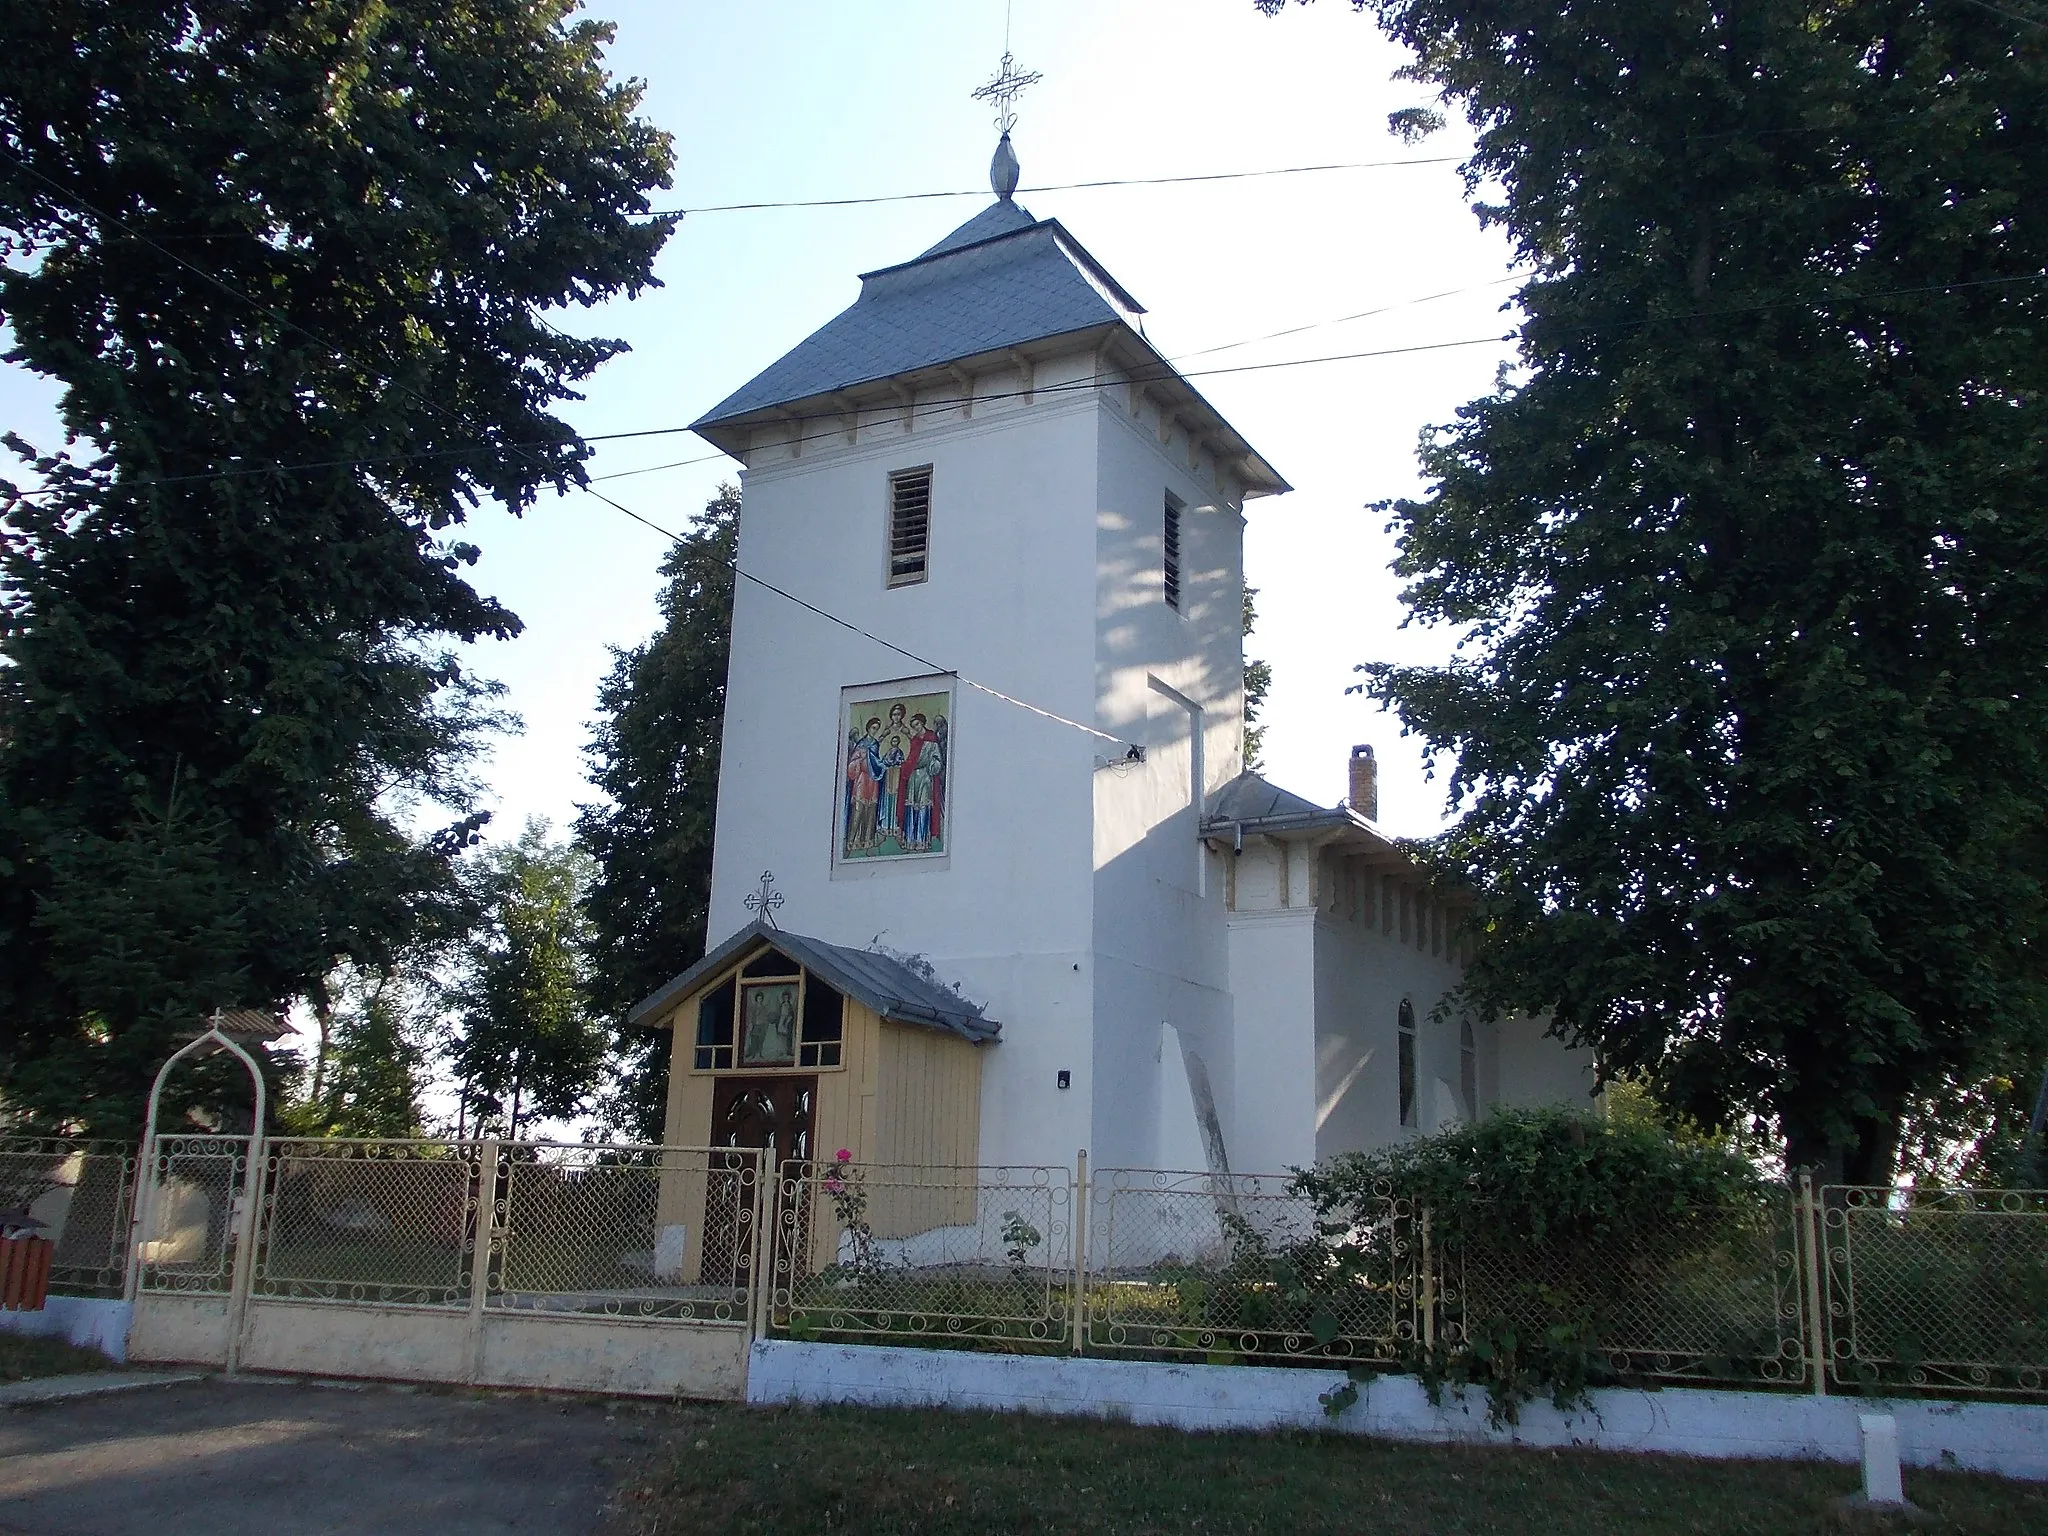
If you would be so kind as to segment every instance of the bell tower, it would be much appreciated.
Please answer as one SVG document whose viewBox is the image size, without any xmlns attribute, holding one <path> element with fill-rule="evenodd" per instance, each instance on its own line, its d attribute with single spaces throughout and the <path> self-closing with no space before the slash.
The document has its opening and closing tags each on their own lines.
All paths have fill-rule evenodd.
<svg viewBox="0 0 2048 1536">
<path fill-rule="evenodd" d="M 1006 54 L 998 76 L 975 95 L 998 107 L 991 204 L 914 258 L 861 275 L 857 300 L 703 416 L 695 430 L 743 462 L 743 495 L 709 932 L 713 948 L 757 919 L 744 904 L 773 870 L 786 932 L 906 962 L 1003 1023 L 982 1069 L 979 1160 L 998 1164 L 1065 1161 L 1084 1145 L 1098 1162 L 1153 1163 L 1174 1086 L 1161 1061 L 1201 1063 L 1211 1125 L 1230 1115 L 1232 1027 L 1223 900 L 1228 860 L 1201 840 L 1203 805 L 1242 768 L 1242 503 L 1288 489 L 1272 468 L 1142 336 L 1139 302 L 1059 223 L 1018 205 L 1013 101 L 1032 80 Z"/>
</svg>

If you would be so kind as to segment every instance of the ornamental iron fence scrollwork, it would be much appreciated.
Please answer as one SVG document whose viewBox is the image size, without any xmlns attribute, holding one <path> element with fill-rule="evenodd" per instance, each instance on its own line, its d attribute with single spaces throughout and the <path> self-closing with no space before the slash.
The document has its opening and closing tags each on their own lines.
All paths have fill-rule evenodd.
<svg viewBox="0 0 2048 1536">
<path fill-rule="evenodd" d="M 53 1243 L 49 1293 L 115 1299 L 124 1294 L 138 1165 L 134 1145 L 102 1140 L 0 1136 L 0 1209 L 21 1209 L 43 1224 L 39 1234 Z"/>
<path fill-rule="evenodd" d="M 475 1143 L 327 1138 L 287 1138 L 267 1141 L 259 1178 L 259 1225 L 251 1294 L 259 1298 L 463 1308 L 469 1304 L 471 1246 L 474 1240 L 479 1200 L 479 1151 Z"/>
<path fill-rule="evenodd" d="M 1975 1395 L 2041 1395 L 2048 1390 L 2048 1190 L 1828 1186 L 1820 1192 L 1828 1374 L 1832 1382 L 1853 1390 L 1957 1392 Z"/>
<path fill-rule="evenodd" d="M 1437 1221 L 1433 1227 L 1437 1339 L 1449 1355 L 1478 1348 L 1495 1355 L 1504 1347 L 1563 1349 L 1582 1355 L 1591 1381 L 1646 1381 L 1787 1386 L 1807 1385 L 1805 1312 L 1796 1201 L 1787 1189 L 1759 1201 L 1675 1212 L 1599 1243 L 1552 1241 L 1512 1234 L 1478 1216 L 1463 1223 Z"/>
<path fill-rule="evenodd" d="M 1394 1364 L 1417 1343 L 1420 1274 L 1412 1207 L 1387 1188 L 1352 1230 L 1336 1235 L 1319 1229 L 1313 1204 L 1294 1190 L 1292 1177 L 1103 1168 L 1094 1176 L 1088 1223 L 1084 1338 L 1091 1352 L 1225 1361 L 1325 1361 L 1334 1364 Z"/>
<path fill-rule="evenodd" d="M 137 1289 L 141 1292 L 228 1296 L 233 1290 L 235 1251 L 239 1238 L 250 1145 L 248 1136 L 205 1134 L 155 1136 L 151 1149 L 145 1186 L 139 1195 L 143 1210 L 135 1253 Z"/>
<path fill-rule="evenodd" d="M 904 1342 L 963 1340 L 1001 1341 L 1001 1347 L 1066 1351 L 1072 1346 L 1074 1285 L 1074 1170 L 1059 1166 L 933 1167 L 818 1160 L 785 1162 L 779 1169 L 771 1250 L 769 1325 L 790 1337 Z"/>
<path fill-rule="evenodd" d="M 487 1308 L 556 1315 L 673 1321 L 723 1327 L 750 1326 L 764 1154 L 753 1150 L 520 1142 L 503 1144 L 496 1181 L 496 1245 L 488 1269 Z"/>
</svg>

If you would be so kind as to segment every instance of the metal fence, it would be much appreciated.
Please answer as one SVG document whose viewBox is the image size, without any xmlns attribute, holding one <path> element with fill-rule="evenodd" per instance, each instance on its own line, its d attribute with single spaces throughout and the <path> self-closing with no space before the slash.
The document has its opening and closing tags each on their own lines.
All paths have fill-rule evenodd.
<svg viewBox="0 0 2048 1536">
<path fill-rule="evenodd" d="M 72 1139 L 0 1137 L 0 1209 L 23 1210 L 43 1224 L 41 1234 L 54 1244 L 49 1285 L 52 1293 L 115 1298 L 124 1294 L 135 1182 L 135 1148 L 116 1142 Z"/>
<path fill-rule="evenodd" d="M 752 1321 L 753 1275 L 763 1192 L 760 1153 L 644 1146 L 507 1143 L 489 1173 L 496 1191 L 485 1305 L 495 1308 L 748 1326 Z"/>
<path fill-rule="evenodd" d="M 1829 1187 L 1820 1192 L 1828 1371 L 1832 1383 L 1864 1391 L 1954 1390 L 1974 1395 L 2038 1395 L 2048 1392 L 2048 1191 Z"/>
<path fill-rule="evenodd" d="M 783 1163 L 777 1182 L 768 1318 L 773 1328 L 801 1338 L 979 1339 L 1066 1349 L 1074 1335 L 1075 1253 L 1073 1170 L 1065 1167 L 959 1167 L 855 1166 L 834 1160 Z"/>
<path fill-rule="evenodd" d="M 1620 1380 L 1795 1386 L 1809 1384 L 1807 1357 L 1811 1336 L 1802 1281 L 1801 1200 L 1787 1189 L 1758 1203 L 1687 1212 L 1642 1225 L 1621 1242 L 1568 1245 L 1517 1235 L 1492 1222 L 1438 1223 L 1433 1236 L 1434 1328 L 1448 1350 L 1500 1350 L 1504 1338 L 1587 1350 L 1604 1375 Z"/>
<path fill-rule="evenodd" d="M 209 1135 L 169 1135 L 157 1137 L 139 1193 L 140 1209 L 132 1279 L 137 1291 L 228 1296 L 234 1289 L 236 1253 L 242 1240 L 250 1149 L 249 1137 Z"/>
<path fill-rule="evenodd" d="M 251 1295 L 270 1298 L 454 1307 L 468 1306 L 483 1154 L 476 1143 L 303 1138 L 267 1141 L 258 1187 L 261 1192 Z"/>
<path fill-rule="evenodd" d="M 1096 1352 L 1226 1360 L 1324 1359 L 1337 1362 L 1394 1362 L 1417 1337 L 1420 1269 L 1411 1206 L 1388 1189 L 1347 1237 L 1342 1259 L 1318 1231 L 1315 1212 L 1286 1176 L 1217 1175 L 1106 1168 L 1092 1182 L 1085 1281 L 1086 1347 Z"/>
<path fill-rule="evenodd" d="M 1517 1240 L 1490 1223 L 1461 1230 L 1387 1187 L 1341 1233 L 1322 1225 L 1290 1177 L 1055 1166 L 938 1167 L 787 1162 L 770 1179 L 762 1153 L 729 1149 L 412 1140 L 259 1139 L 198 1134 L 160 1136 L 141 1167 L 132 1149 L 102 1141 L 0 1137 L 0 1209 L 26 1209 L 55 1245 L 50 1290 L 59 1294 L 230 1296 L 239 1307 L 281 1301 L 672 1322 L 792 1336 L 1159 1358 L 1398 1365 L 1518 1338 L 1579 1337 L 1615 1380 L 1771 1385 L 1822 1390 L 2048 1397 L 2048 1191 L 1813 1187 L 1802 1180 L 1756 1204 L 1596 1250 Z"/>
</svg>

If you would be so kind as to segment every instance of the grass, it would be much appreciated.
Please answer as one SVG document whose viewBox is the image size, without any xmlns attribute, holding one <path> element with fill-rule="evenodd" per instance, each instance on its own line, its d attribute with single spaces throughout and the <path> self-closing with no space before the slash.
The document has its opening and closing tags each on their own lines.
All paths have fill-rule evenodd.
<svg viewBox="0 0 2048 1536">
<path fill-rule="evenodd" d="M 0 1332 L 0 1382 L 5 1382 L 107 1369 L 114 1364 L 107 1356 L 95 1350 L 75 1346 L 63 1341 Z"/>
<path fill-rule="evenodd" d="M 669 1440 L 621 1488 L 613 1530 L 617 1536 L 783 1536 L 792 1531 L 842 1531 L 874 1536 L 1154 1535 L 1198 1531 L 1296 1536 L 1425 1536 L 1507 1532 L 1711 1533 L 1715 1536 L 1810 1536 L 1837 1528 L 1830 1501 L 1857 1488 L 1854 1467 L 1774 1462 L 1718 1463 L 1661 1457 L 1415 1446 L 1311 1434 L 1193 1435 L 1126 1424 L 928 1411 L 758 1409 L 692 1406 L 677 1410 Z M 1964 1536 L 2032 1536 L 2048 1528 L 2048 1488 L 1971 1475 L 1908 1471 L 1907 1495 L 1934 1517 L 1929 1529 Z"/>
</svg>

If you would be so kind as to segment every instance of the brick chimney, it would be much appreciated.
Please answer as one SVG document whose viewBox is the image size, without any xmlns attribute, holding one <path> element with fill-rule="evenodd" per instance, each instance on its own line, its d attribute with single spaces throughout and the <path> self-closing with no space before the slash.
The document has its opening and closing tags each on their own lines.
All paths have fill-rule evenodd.
<svg viewBox="0 0 2048 1536">
<path fill-rule="evenodd" d="M 1349 763 L 1349 808 L 1371 821 L 1378 821 L 1378 795 L 1377 766 L 1372 747 L 1368 744 L 1359 744 L 1352 748 Z"/>
</svg>

